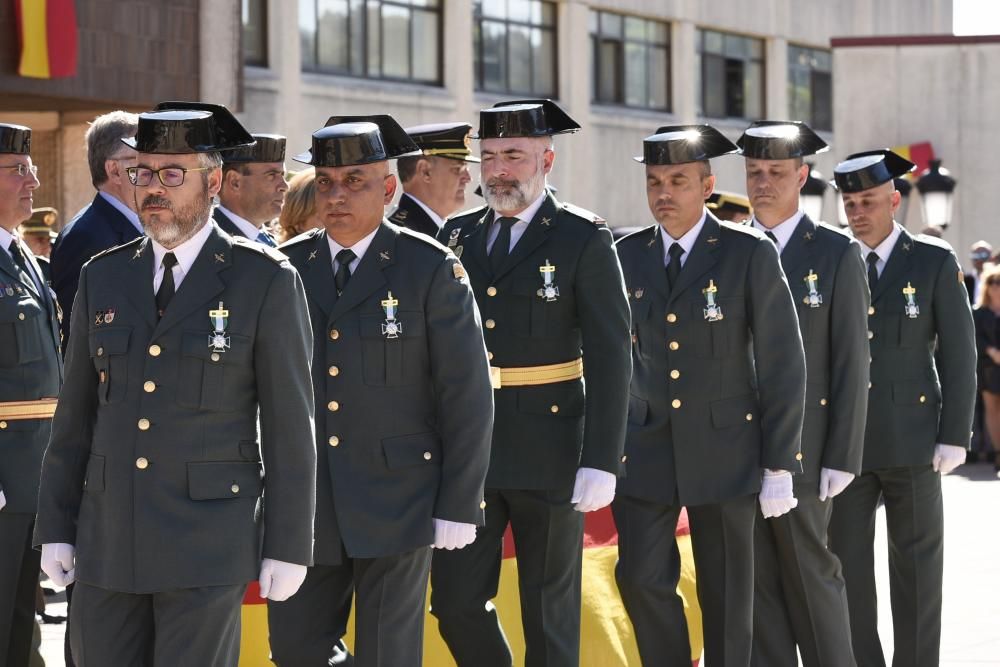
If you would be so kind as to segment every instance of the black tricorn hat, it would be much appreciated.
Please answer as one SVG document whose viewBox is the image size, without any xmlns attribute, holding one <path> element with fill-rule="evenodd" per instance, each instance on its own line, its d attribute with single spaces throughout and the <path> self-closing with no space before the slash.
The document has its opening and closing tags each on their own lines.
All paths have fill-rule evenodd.
<svg viewBox="0 0 1000 667">
<path fill-rule="evenodd" d="M 654 165 L 679 164 L 702 161 L 739 151 L 738 147 L 712 126 L 705 124 L 664 126 L 657 129 L 656 133 L 643 139 L 643 155 L 634 157 L 637 162 Z"/>
<path fill-rule="evenodd" d="M 253 137 L 225 107 L 218 105 L 184 102 L 165 102 L 158 105 L 155 111 L 139 114 L 137 135 L 133 138 L 121 138 L 122 142 L 141 153 L 172 154 L 185 154 L 218 152 L 251 146 L 255 143 Z"/>
<path fill-rule="evenodd" d="M 804 123 L 797 121 L 775 121 L 765 120 L 755 122 L 745 130 L 736 143 L 744 157 L 767 160 L 780 160 L 798 158 L 829 150 L 829 145 Z"/>
<path fill-rule="evenodd" d="M 842 192 L 860 192 L 881 185 L 905 174 L 915 169 L 916 165 L 888 149 L 880 149 L 850 154 L 846 160 L 838 164 L 835 168 L 833 185 Z"/>
<path fill-rule="evenodd" d="M 26 155 L 30 154 L 31 134 L 31 129 L 25 126 L 4 123 L 0 123 L 0 154 L 15 154 Z"/>
<path fill-rule="evenodd" d="M 221 151 L 253 146 L 254 139 L 247 129 L 240 123 L 228 108 L 223 105 L 199 102 L 177 101 L 165 101 L 157 104 L 154 111 L 180 110 L 185 111 L 207 111 L 212 114 L 216 125 L 216 131 L 219 143 L 227 147 L 215 149 Z"/>
<path fill-rule="evenodd" d="M 248 163 L 255 162 L 270 163 L 283 162 L 285 158 L 286 140 L 284 136 L 273 134 L 256 134 L 252 135 L 256 143 L 251 146 L 224 152 L 223 157 L 224 163 Z"/>
<path fill-rule="evenodd" d="M 528 137 L 540 137 L 579 131 L 581 126 L 556 104 L 549 99 L 532 99 L 501 102 L 490 108 L 480 110 L 480 126 L 475 138 L 479 139 Z"/>
<path fill-rule="evenodd" d="M 446 123 L 429 124 L 405 128 L 405 131 L 420 149 L 424 156 L 436 156 L 451 159 L 477 163 L 481 160 L 471 154 L 471 125 L 463 122 L 450 122 Z"/>
<path fill-rule="evenodd" d="M 395 119 L 388 115 L 372 115 L 368 116 L 334 116 L 329 118 L 325 127 L 312 133 L 312 149 L 293 156 L 293 160 L 319 167 L 336 167 L 370 163 L 420 154 L 420 150 Z"/>
</svg>

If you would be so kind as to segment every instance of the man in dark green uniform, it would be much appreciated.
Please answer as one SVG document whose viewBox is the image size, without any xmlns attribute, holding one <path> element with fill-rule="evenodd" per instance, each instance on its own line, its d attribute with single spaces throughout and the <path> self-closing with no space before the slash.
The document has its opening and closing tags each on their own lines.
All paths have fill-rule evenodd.
<svg viewBox="0 0 1000 667">
<path fill-rule="evenodd" d="M 63 375 L 59 344 L 59 327 L 55 299 L 27 245 L 15 233 L 19 224 L 32 217 L 33 192 L 40 184 L 30 155 L 31 131 L 28 127 L 0 123 L 0 664 L 14 666 L 28 665 L 35 619 L 35 595 L 39 570 L 39 553 L 32 548 L 32 530 L 35 519 L 40 468 Z"/>
<path fill-rule="evenodd" d="M 894 640 L 893 666 L 900 667 L 939 665 L 943 567 L 943 509 L 940 477 L 964 462 L 970 443 L 976 388 L 976 353 L 973 322 L 959 262 L 950 246 L 938 238 L 910 234 L 892 218 L 901 201 L 892 179 L 913 170 L 913 164 L 887 149 L 853 154 L 835 168 L 835 182 L 841 193 L 851 230 L 860 243 L 871 291 L 868 326 L 871 362 L 862 472 L 834 502 L 829 545 L 841 560 L 848 597 L 854 653 L 859 665 L 875 667 L 885 664 L 877 627 L 874 551 L 875 514 L 881 500 L 885 504 L 889 555 L 890 587 Z"/>
<path fill-rule="evenodd" d="M 148 664 L 236 666 L 239 649 L 240 608 L 247 582 L 258 579 L 262 596 L 282 600 L 298 590 L 312 556 L 315 468 L 309 354 L 311 339 L 305 295 L 299 276 L 283 255 L 261 245 L 224 234 L 211 222 L 211 204 L 222 180 L 219 151 L 249 145 L 254 140 L 223 107 L 206 110 L 176 110 L 141 114 L 136 138 L 121 140 L 138 151 L 136 165 L 126 170 L 135 187 L 137 209 L 148 237 L 104 252 L 87 263 L 81 272 L 66 360 L 66 376 L 43 465 L 35 543 L 42 545 L 42 568 L 58 584 L 77 580 L 71 608 L 73 657 L 79 667 Z"/>
<path fill-rule="evenodd" d="M 827 536 L 832 500 L 860 472 L 867 400 L 868 367 L 867 314 L 869 299 L 866 275 L 857 242 L 839 230 L 813 221 L 799 209 L 799 191 L 809 175 L 803 157 L 827 150 L 827 144 L 802 122 L 760 121 L 751 125 L 737 142 L 745 159 L 747 192 L 754 211 L 752 225 L 775 243 L 796 304 L 807 369 L 806 399 L 801 444 L 803 473 L 795 478 L 796 509 L 780 517 L 756 521 L 753 665 L 764 667 L 798 666 L 797 647 L 805 667 L 853 667 L 856 663 L 845 647 L 851 644 L 845 587 L 838 558 L 829 551 Z"/>
<path fill-rule="evenodd" d="M 580 126 L 548 99 L 500 104 L 480 112 L 481 181 L 488 206 L 450 219 L 438 237 L 462 257 L 485 322 L 496 409 L 490 465 L 486 483 L 486 525 L 472 545 L 460 552 L 435 552 L 432 570 L 432 613 L 438 618 L 440 631 L 460 667 L 510 667 L 513 659 L 491 599 L 497 595 L 504 532 L 509 523 L 514 536 L 527 666 L 567 667 L 579 665 L 583 512 L 600 509 L 612 501 L 623 448 L 627 389 L 630 372 L 627 303 L 611 234 L 603 220 L 590 212 L 557 201 L 544 185 L 554 162 L 552 135 L 576 131 Z"/>
<path fill-rule="evenodd" d="M 465 201 L 465 189 L 471 179 L 468 164 L 481 162 L 471 152 L 471 126 L 465 122 L 423 125 L 406 128 L 406 133 L 420 149 L 420 155 L 401 157 L 396 164 L 403 190 L 397 207 L 388 218 L 392 222 L 432 237 L 437 236 L 446 219 L 463 208 Z"/>
<path fill-rule="evenodd" d="M 488 464 L 493 400 L 479 314 L 463 268 L 451 252 L 427 236 L 400 228 L 383 220 L 384 205 L 392 200 L 397 184 L 387 161 L 417 149 L 391 116 L 333 117 L 326 127 L 313 134 L 312 150 L 294 158 L 316 168 L 317 211 L 326 225 L 281 247 L 303 276 L 309 300 L 314 337 L 313 376 L 316 403 L 318 464 L 315 561 L 300 592 L 288 602 L 268 603 L 272 658 L 278 666 L 311 667 L 349 659 L 342 642 L 354 594 L 356 601 L 355 665 L 420 665 L 431 549 L 460 549 L 472 542 L 483 519 L 483 485 Z"/>
<path fill-rule="evenodd" d="M 615 578 L 635 631 L 642 664 L 669 667 L 689 666 L 691 658 L 683 605 L 676 592 L 681 562 L 674 535 L 679 512 L 687 505 L 703 619 L 706 661 L 710 665 L 746 665 L 750 662 L 753 607 L 753 536 L 758 495 L 764 518 L 783 515 L 794 507 L 792 473 L 801 471 L 799 446 L 805 388 L 805 362 L 792 298 L 773 243 L 748 226 L 719 221 L 704 208 L 715 182 L 709 160 L 738 150 L 722 133 L 707 125 L 664 126 L 644 141 L 644 155 L 648 204 L 657 224 L 623 238 L 617 244 L 631 305 L 633 375 L 629 398 L 626 470 L 612 507 L 619 535 L 619 559 Z"/>
</svg>

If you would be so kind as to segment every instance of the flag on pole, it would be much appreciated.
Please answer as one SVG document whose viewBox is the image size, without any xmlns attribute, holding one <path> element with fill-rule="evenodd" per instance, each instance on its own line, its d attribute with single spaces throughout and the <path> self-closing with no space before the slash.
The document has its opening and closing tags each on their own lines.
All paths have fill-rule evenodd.
<svg viewBox="0 0 1000 667">
<path fill-rule="evenodd" d="M 13 0 L 14 4 L 20 45 L 19 76 L 48 79 L 75 76 L 77 72 L 77 50 L 78 45 L 77 24 L 74 0 Z"/>
</svg>

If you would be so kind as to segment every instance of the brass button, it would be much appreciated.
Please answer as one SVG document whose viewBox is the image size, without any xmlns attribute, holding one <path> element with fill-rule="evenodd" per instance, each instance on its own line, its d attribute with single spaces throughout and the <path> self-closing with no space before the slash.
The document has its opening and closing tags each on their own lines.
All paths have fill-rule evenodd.
<svg viewBox="0 0 1000 667">
<path fill-rule="evenodd" d="M 675 323 L 677 320 L 677 315 L 673 313 L 668 313 L 666 317 L 667 322 L 671 323 Z"/>
<path fill-rule="evenodd" d="M 868 331 L 867 336 L 869 340 L 873 339 L 874 335 L 875 334 L 871 331 Z"/>
<path fill-rule="evenodd" d="M 495 328 L 496 324 L 494 320 L 492 319 L 487 319 L 485 322 L 485 326 L 487 329 L 491 329 Z"/>
<path fill-rule="evenodd" d="M 627 455 L 623 455 L 620 460 L 623 464 L 624 463 L 627 461 Z"/>
<path fill-rule="evenodd" d="M 150 356 L 157 357 L 161 354 L 161 347 L 156 344 L 152 344 L 148 349 Z"/>
<path fill-rule="evenodd" d="M 236 483 L 233 483 L 231 487 L 231 492 L 234 494 L 238 494 L 240 490 L 240 486 Z"/>
<path fill-rule="evenodd" d="M 150 393 L 154 392 L 156 388 L 156 384 L 152 381 L 144 381 L 143 388 L 146 393 Z"/>
<path fill-rule="evenodd" d="M 680 346 L 678 342 L 674 341 L 670 341 L 669 345 L 669 349 L 674 351 L 678 350 Z"/>
<path fill-rule="evenodd" d="M 488 296 L 494 296 L 497 294 L 497 290 L 495 286 L 491 286 L 487 288 L 486 292 Z"/>
<path fill-rule="evenodd" d="M 144 457 L 140 457 L 136 459 L 135 464 L 138 469 L 143 470 L 147 469 L 149 465 L 148 460 Z"/>
<path fill-rule="evenodd" d="M 211 361 L 216 362 L 218 362 L 221 358 L 220 354 L 216 352 L 213 352 L 210 356 Z"/>
<path fill-rule="evenodd" d="M 553 413 L 558 413 L 559 411 L 559 406 L 555 404 L 554 404 L 550 406 L 550 411 Z"/>
<path fill-rule="evenodd" d="M 745 416 L 746 421 L 748 421 L 749 422 L 753 420 L 753 414 L 751 413 L 747 413 Z"/>
<path fill-rule="evenodd" d="M 921 403 L 925 403 L 926 401 L 926 396 L 924 395 L 920 395 L 919 398 L 919 402 Z"/>
<path fill-rule="evenodd" d="M 335 436 L 331 436 L 328 440 L 328 444 L 333 447 L 337 447 L 340 443 L 339 437 Z"/>
<path fill-rule="evenodd" d="M 335 329 L 332 329 L 329 334 L 331 340 L 337 340 L 340 336 L 339 330 Z"/>
<path fill-rule="evenodd" d="M 103 356 L 104 350 L 104 348 L 102 347 L 98 347 L 96 352 L 97 356 Z"/>
<path fill-rule="evenodd" d="M 826 398 L 822 398 L 819 402 L 821 406 L 826 406 L 828 401 L 827 400 Z"/>
<path fill-rule="evenodd" d="M 871 316 L 875 314 L 875 309 L 873 306 L 869 306 L 868 311 L 868 315 Z"/>
<path fill-rule="evenodd" d="M 6 429 L 8 425 L 7 421 L 3 420 L 4 421 L 0 421 L 0 429 Z"/>
<path fill-rule="evenodd" d="M 872 382 L 869 382 L 868 385 L 868 389 L 871 389 L 873 385 L 872 386 Z"/>
<path fill-rule="evenodd" d="M 674 399 L 671 404 L 673 408 L 677 409 L 681 407 L 682 403 L 679 399 Z"/>
<path fill-rule="evenodd" d="M 330 401 L 327 406 L 329 411 L 334 412 L 338 411 L 340 408 L 339 402 L 337 401 Z"/>
<path fill-rule="evenodd" d="M 796 454 L 795 458 L 797 461 L 801 461 L 803 458 L 803 456 L 801 452 L 800 452 Z"/>
<path fill-rule="evenodd" d="M 150 428 L 150 421 L 145 418 L 140 418 L 138 421 L 138 426 L 139 430 L 145 431 Z"/>
<path fill-rule="evenodd" d="M 488 352 L 488 360 L 493 360 L 494 356 L 492 352 Z"/>
<path fill-rule="evenodd" d="M 676 370 L 671 370 L 670 375 L 671 379 L 677 380 L 680 376 L 680 372 L 679 371 L 675 369 Z"/>
<path fill-rule="evenodd" d="M 336 366 L 330 366 L 328 370 L 329 375 L 331 376 L 335 376 L 339 375 L 340 369 Z"/>
<path fill-rule="evenodd" d="M 26 317 L 24 313 L 19 313 L 18 315 L 18 319 L 22 321 L 25 320 Z"/>
<path fill-rule="evenodd" d="M 479 505 L 480 510 L 481 509 L 485 509 L 487 505 L 484 499 Z"/>
<path fill-rule="evenodd" d="M 424 460 L 428 460 L 428 461 L 432 459 L 432 453 L 428 451 L 424 451 L 423 456 Z"/>
</svg>

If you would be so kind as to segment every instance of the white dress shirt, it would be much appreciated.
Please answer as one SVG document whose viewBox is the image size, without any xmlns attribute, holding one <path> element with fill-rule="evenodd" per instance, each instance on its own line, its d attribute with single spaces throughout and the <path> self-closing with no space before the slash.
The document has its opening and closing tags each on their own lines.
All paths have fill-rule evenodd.
<svg viewBox="0 0 1000 667">
<path fill-rule="evenodd" d="M 543 188 L 543 191 L 535 201 L 525 209 L 516 215 L 510 217 L 515 217 L 519 220 L 511 226 L 511 239 L 508 253 L 511 252 L 533 218 L 542 205 L 548 190 Z M 492 224 L 488 233 L 487 248 L 488 255 L 501 229 L 501 224 Z M 504 217 L 494 212 L 494 223 L 500 217 Z"/>
<path fill-rule="evenodd" d="M 772 228 L 765 227 L 755 216 L 751 225 L 756 229 L 765 233 L 769 231 L 775 236 L 779 256 L 788 243 L 793 233 L 804 214 L 800 209 L 794 215 L 782 222 Z"/>
<path fill-rule="evenodd" d="M 232 221 L 245 237 L 251 240 L 257 240 L 258 236 L 262 231 L 252 223 L 244 218 L 236 214 L 221 204 L 216 206 Z"/>
<path fill-rule="evenodd" d="M 334 240 L 327 233 L 327 238 L 330 249 L 334 274 L 335 276 L 339 265 L 336 259 L 337 254 L 344 249 L 349 249 L 354 253 L 356 257 L 349 265 L 349 270 L 352 275 L 355 273 L 358 265 L 366 252 L 379 228 L 378 225 L 374 230 L 354 244 L 353 246 L 347 247 L 341 245 Z"/>
<path fill-rule="evenodd" d="M 680 258 L 681 267 L 683 267 L 691 253 L 694 244 L 704 225 L 707 214 L 707 209 L 703 209 L 702 215 L 699 221 L 687 232 L 679 239 L 674 239 L 667 234 L 661 225 L 658 232 L 663 236 L 663 243 L 664 265 L 666 268 L 670 261 L 669 249 L 674 242 L 679 243 L 684 251 Z"/>
<path fill-rule="evenodd" d="M 894 222 L 892 232 L 875 248 L 871 248 L 858 238 L 863 260 L 867 261 L 868 254 L 874 249 L 879 258 L 876 264 L 876 269 L 879 276 L 880 277 L 893 250 L 901 234 L 901 228 L 898 224 Z"/>
<path fill-rule="evenodd" d="M 140 233 L 144 235 L 145 231 L 139 218 L 136 212 L 131 209 L 117 198 L 109 194 L 102 191 L 98 191 L 98 195 L 100 196 L 123 215 Z"/>
<path fill-rule="evenodd" d="M 164 255 L 169 252 L 173 253 L 177 261 L 172 270 L 174 281 L 175 291 L 179 290 L 182 281 L 191 268 L 212 230 L 212 225 L 206 223 L 189 239 L 169 251 L 150 236 L 150 241 L 154 255 L 154 270 L 153 289 L 154 295 L 158 290 L 163 279 L 164 269 L 162 262 Z"/>
</svg>

